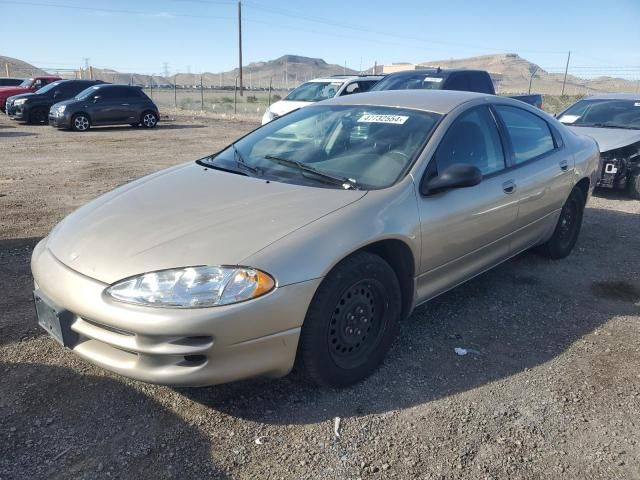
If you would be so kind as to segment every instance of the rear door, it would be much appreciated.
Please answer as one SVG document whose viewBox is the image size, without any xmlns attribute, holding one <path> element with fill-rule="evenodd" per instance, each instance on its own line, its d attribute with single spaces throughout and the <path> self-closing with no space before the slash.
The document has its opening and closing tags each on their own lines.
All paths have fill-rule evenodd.
<svg viewBox="0 0 640 480">
<path fill-rule="evenodd" d="M 512 238 L 512 249 L 517 253 L 538 243 L 546 237 L 555 226 L 558 216 L 571 188 L 574 165 L 573 157 L 563 144 L 562 138 L 542 116 L 514 106 L 496 105 L 495 109 L 508 139 L 510 169 L 514 179 L 518 202 L 518 210 L 517 231 Z"/>
<path fill-rule="evenodd" d="M 510 254 L 510 235 L 514 230 L 517 219 L 517 201 L 512 190 L 513 180 L 512 173 L 506 167 L 505 146 L 502 141 L 493 113 L 487 106 L 479 106 L 462 113 L 451 125 L 439 145 L 427 169 L 426 176 L 440 175 L 449 165 L 460 163 L 475 165 L 484 174 L 481 183 L 472 187 L 454 189 L 426 196 L 419 195 L 418 201 L 421 220 L 422 254 L 418 284 L 418 297 L 423 301 L 468 279 L 507 258 Z"/>
</svg>

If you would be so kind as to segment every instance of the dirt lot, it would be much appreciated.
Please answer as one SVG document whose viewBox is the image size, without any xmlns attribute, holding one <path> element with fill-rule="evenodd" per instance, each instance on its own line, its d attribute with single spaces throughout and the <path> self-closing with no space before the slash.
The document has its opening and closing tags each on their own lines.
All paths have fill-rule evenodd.
<svg viewBox="0 0 640 480">
<path fill-rule="evenodd" d="M 129 381 L 90 365 L 60 347 L 37 328 L 30 296 L 29 256 L 33 245 L 69 212 L 94 197 L 130 179 L 172 165 L 200 157 L 254 127 L 254 123 L 182 118 L 151 131 L 111 127 L 77 135 L 43 126 L 24 126 L 0 117 L 0 447 L 0 479 L 133 478 L 137 479 L 188 478 L 332 479 L 353 478 L 548 478 L 640 479 L 640 202 L 604 192 L 590 200 L 578 246 L 569 259 L 551 262 L 528 252 L 418 309 L 404 325 L 385 366 L 366 382 L 342 391 L 316 389 L 302 383 L 295 375 L 281 380 L 258 380 L 202 389 L 174 389 Z M 472 348 L 476 353 L 457 356 L 454 347 Z M 334 418 L 341 417 L 339 440 L 334 434 Z"/>
</svg>

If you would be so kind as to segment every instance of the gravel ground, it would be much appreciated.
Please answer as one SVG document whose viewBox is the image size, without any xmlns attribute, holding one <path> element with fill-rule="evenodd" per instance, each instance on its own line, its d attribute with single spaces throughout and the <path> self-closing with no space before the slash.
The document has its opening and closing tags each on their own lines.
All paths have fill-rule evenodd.
<svg viewBox="0 0 640 480">
<path fill-rule="evenodd" d="M 28 262 L 32 246 L 66 214 L 92 198 L 132 178 L 205 155 L 257 125 L 250 123 L 183 117 L 151 131 L 127 128 L 105 128 L 79 134 L 17 124 L 4 117 L 0 119 L 0 438 L 0 479 L 133 478 L 137 479 L 236 478 L 286 479 L 399 478 L 483 479 L 500 478 L 640 479 L 640 204 L 621 195 L 600 192 L 589 201 L 578 246 L 568 259 L 552 262 L 528 252 L 419 308 L 404 324 L 384 367 L 363 383 L 341 391 L 311 388 L 294 374 L 281 380 L 255 380 L 202 389 L 174 389 L 127 380 L 88 364 L 57 345 L 37 328 L 30 296 L 31 279 Z M 456 346 L 474 350 L 463 357 L 453 352 Z M 334 434 L 335 418 L 340 417 L 339 438 Z"/>
</svg>

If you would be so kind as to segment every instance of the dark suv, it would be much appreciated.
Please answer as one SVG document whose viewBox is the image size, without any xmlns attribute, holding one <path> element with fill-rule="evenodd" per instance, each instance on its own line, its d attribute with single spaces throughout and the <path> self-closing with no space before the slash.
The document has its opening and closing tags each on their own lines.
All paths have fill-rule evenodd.
<svg viewBox="0 0 640 480">
<path fill-rule="evenodd" d="M 154 102 L 144 93 L 140 87 L 120 85 L 103 84 L 89 87 L 72 99 L 54 104 L 50 109 L 48 117 L 50 125 L 59 128 L 70 128 L 77 131 L 86 131 L 92 126 L 129 124 L 133 126 L 141 125 L 146 128 L 154 128 L 160 119 L 158 109 Z"/>
<path fill-rule="evenodd" d="M 74 97 L 89 87 L 105 83 L 101 81 L 81 80 L 60 80 L 47 85 L 36 92 L 25 93 L 14 96 L 8 98 L 6 104 L 6 111 L 7 115 L 16 120 L 26 121 L 30 123 L 41 123 L 47 121 L 49 111 L 52 105 L 59 102 L 70 99 Z"/>
</svg>

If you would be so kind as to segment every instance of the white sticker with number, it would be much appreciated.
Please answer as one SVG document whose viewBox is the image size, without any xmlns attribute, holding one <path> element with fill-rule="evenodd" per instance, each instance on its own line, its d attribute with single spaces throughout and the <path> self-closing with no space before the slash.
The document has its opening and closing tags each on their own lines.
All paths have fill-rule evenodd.
<svg viewBox="0 0 640 480">
<path fill-rule="evenodd" d="M 423 81 L 426 82 L 431 82 L 438 83 L 442 82 L 443 79 L 438 77 L 432 77 L 426 76 Z"/>
<path fill-rule="evenodd" d="M 401 125 L 405 123 L 409 118 L 408 116 L 397 115 L 371 114 L 365 114 L 358 119 L 358 123 L 378 123 L 393 124 L 397 124 Z"/>
</svg>

